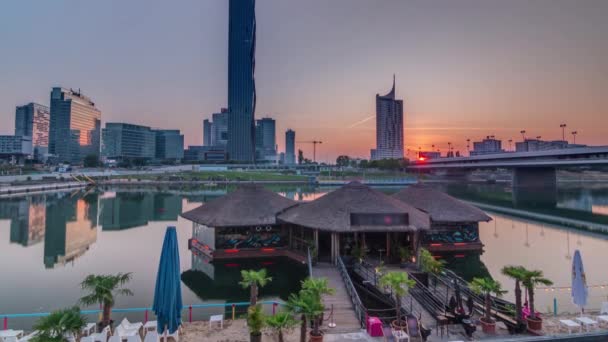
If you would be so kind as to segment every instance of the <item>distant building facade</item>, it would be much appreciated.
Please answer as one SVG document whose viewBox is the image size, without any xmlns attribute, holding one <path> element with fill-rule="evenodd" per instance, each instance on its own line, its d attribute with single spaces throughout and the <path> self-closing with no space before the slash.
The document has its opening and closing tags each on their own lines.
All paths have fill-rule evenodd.
<svg viewBox="0 0 608 342">
<path fill-rule="evenodd" d="M 295 151 L 295 131 L 288 129 L 285 134 L 285 164 L 289 165 L 293 165 L 296 164 Z"/>
<path fill-rule="evenodd" d="M 489 154 L 493 154 L 506 152 L 502 148 L 502 141 L 494 138 L 493 136 L 488 136 L 481 141 L 477 142 L 473 142 L 473 150 L 469 152 L 471 156 Z"/>
<path fill-rule="evenodd" d="M 526 139 L 522 142 L 516 142 L 516 152 L 523 152 L 542 151 L 558 149 L 564 149 L 570 147 L 568 142 L 563 140 L 545 141 L 538 139 Z M 577 145 L 577 147 L 584 147 L 584 145 Z"/>
<path fill-rule="evenodd" d="M 144 160 L 150 160 L 155 158 L 156 142 L 156 135 L 150 127 L 124 123 L 106 123 L 106 127 L 102 131 L 102 154 L 106 159 L 127 160 L 139 159 Z"/>
<path fill-rule="evenodd" d="M 371 151 L 371 160 L 392 159 L 401 159 L 404 155 L 403 145 L 404 141 L 403 128 L 403 101 L 395 99 L 395 79 L 392 88 L 388 94 L 382 96 L 378 94 L 376 96 L 376 148 Z"/>
<path fill-rule="evenodd" d="M 184 137 L 179 130 L 154 130 L 155 136 L 155 144 L 156 150 L 155 155 L 156 159 L 160 160 L 171 161 L 178 161 L 182 159 L 184 155 Z"/>
<path fill-rule="evenodd" d="M 101 129 L 101 112 L 95 107 L 95 103 L 78 91 L 56 87 L 51 90 L 51 97 L 49 139 L 49 153 L 55 156 L 57 162 L 81 163 L 86 155 L 94 155 L 99 156 L 100 151 Z"/>
<path fill-rule="evenodd" d="M 203 146 L 211 146 L 211 138 L 212 124 L 210 120 L 206 118 L 203 122 Z"/>
<path fill-rule="evenodd" d="M 30 136 L 11 135 L 0 135 L 0 158 L 5 159 L 13 157 L 18 161 L 21 161 L 25 158 L 33 154 L 32 139 Z"/>
<path fill-rule="evenodd" d="M 45 156 L 48 152 L 49 139 L 50 109 L 46 106 L 35 103 L 30 103 L 25 105 L 16 107 L 15 118 L 15 136 L 28 136 L 32 138 L 33 154 L 35 159 L 43 161 Z"/>
<path fill-rule="evenodd" d="M 217 148 L 213 146 L 189 146 L 184 152 L 184 162 L 223 162 L 227 161 L 227 152 L 222 148 Z"/>
<path fill-rule="evenodd" d="M 274 119 L 270 118 L 264 118 L 256 121 L 256 129 L 255 133 L 256 143 L 256 160 L 276 162 L 277 161 L 276 140 L 276 123 Z"/>
<path fill-rule="evenodd" d="M 222 108 L 220 112 L 212 114 L 211 128 L 210 145 L 208 146 L 213 146 L 217 148 L 221 147 L 225 149 L 227 145 L 228 141 L 228 111 L 226 108 Z"/>
<path fill-rule="evenodd" d="M 253 162 L 255 157 L 255 128 L 254 117 L 256 102 L 256 92 L 254 74 L 255 62 L 256 29 L 255 0 L 229 0 L 228 82 L 228 139 L 227 150 L 231 160 L 246 162 Z"/>
<path fill-rule="evenodd" d="M 421 160 L 436 159 L 441 158 L 441 153 L 436 151 L 422 151 L 418 153 L 418 159 Z"/>
</svg>

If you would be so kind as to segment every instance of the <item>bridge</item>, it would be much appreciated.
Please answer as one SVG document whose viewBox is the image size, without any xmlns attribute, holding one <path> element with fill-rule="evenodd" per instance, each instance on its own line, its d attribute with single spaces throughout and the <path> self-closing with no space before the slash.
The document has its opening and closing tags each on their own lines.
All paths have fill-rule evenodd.
<svg viewBox="0 0 608 342">
<path fill-rule="evenodd" d="M 515 204 L 526 204 L 554 206 L 556 202 L 557 190 L 557 181 L 556 170 L 562 168 L 608 166 L 608 146 L 597 146 L 559 149 L 543 151 L 523 152 L 508 152 L 464 157 L 444 158 L 420 160 L 407 168 L 411 171 L 430 172 L 442 171 L 450 178 L 465 179 L 468 172 L 483 169 L 509 169 L 513 171 L 513 197 Z"/>
</svg>

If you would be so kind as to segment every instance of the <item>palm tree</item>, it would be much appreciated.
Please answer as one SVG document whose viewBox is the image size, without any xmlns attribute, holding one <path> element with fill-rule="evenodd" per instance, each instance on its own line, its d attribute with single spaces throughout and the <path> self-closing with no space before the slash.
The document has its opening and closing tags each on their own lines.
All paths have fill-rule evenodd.
<svg viewBox="0 0 608 342">
<path fill-rule="evenodd" d="M 88 275 L 81 284 L 82 289 L 87 291 L 90 293 L 79 300 L 83 305 L 87 306 L 99 303 L 103 308 L 103 312 L 101 326 L 102 328 L 110 324 L 111 317 L 111 309 L 115 303 L 115 296 L 121 295 L 132 296 L 134 292 L 122 286 L 130 281 L 132 277 L 132 273 L 119 273 L 115 275 Z"/>
<path fill-rule="evenodd" d="M 70 308 L 52 312 L 50 315 L 43 317 L 32 327 L 40 333 L 32 340 L 35 342 L 62 342 L 67 341 L 67 336 L 72 334 L 76 339 L 86 323 L 85 319 L 81 314 L 79 307 L 74 307 Z"/>
<path fill-rule="evenodd" d="M 266 322 L 263 311 L 261 305 L 252 305 L 248 307 L 247 323 L 250 333 L 250 342 L 257 342 L 261 341 L 261 332 Z"/>
<path fill-rule="evenodd" d="M 302 290 L 307 291 L 311 293 L 316 296 L 320 301 L 324 295 L 330 295 L 335 293 L 334 289 L 329 287 L 328 278 L 310 278 L 310 277 L 302 281 Z"/>
<path fill-rule="evenodd" d="M 242 270 L 241 273 L 242 280 L 240 283 L 245 289 L 249 287 L 250 289 L 250 305 L 253 306 L 257 305 L 258 291 L 258 287 L 264 287 L 268 282 L 272 281 L 272 277 L 267 277 L 267 273 L 266 269 L 262 269 L 258 271 L 252 270 Z"/>
<path fill-rule="evenodd" d="M 298 295 L 292 294 L 288 300 L 288 308 L 293 311 L 302 315 L 301 324 L 301 335 L 300 333 L 301 342 L 305 342 L 306 338 L 307 321 L 312 321 L 312 329 L 311 336 L 317 336 L 321 335 L 319 317 L 322 317 L 324 311 L 324 307 L 319 297 L 315 293 L 305 290 L 301 290 Z"/>
<path fill-rule="evenodd" d="M 401 298 L 407 294 L 408 289 L 413 287 L 416 284 L 414 280 L 408 278 L 407 273 L 403 272 L 390 272 L 380 277 L 380 285 L 386 287 L 390 287 L 396 298 L 395 311 L 396 309 L 396 328 L 402 328 L 401 319 Z"/>
<path fill-rule="evenodd" d="M 284 342 L 283 331 L 289 329 L 293 328 L 297 323 L 295 319 L 293 318 L 292 314 L 288 312 L 283 311 L 277 313 L 274 315 L 267 317 L 266 322 L 267 326 L 269 326 L 278 336 L 279 342 Z"/>
<path fill-rule="evenodd" d="M 502 269 L 502 274 L 514 280 L 515 280 L 515 292 L 514 290 L 515 297 L 516 315 L 516 319 L 519 324 L 523 324 L 522 307 L 522 297 L 521 282 L 525 279 L 526 269 L 522 266 L 504 266 Z"/>
<path fill-rule="evenodd" d="M 494 323 L 491 310 L 492 308 L 492 295 L 499 297 L 507 291 L 503 291 L 500 283 L 491 278 L 487 277 L 485 278 L 474 278 L 470 285 L 472 291 L 478 294 L 484 295 L 485 303 L 485 311 L 483 319 L 485 323 Z"/>
<path fill-rule="evenodd" d="M 552 281 L 544 277 L 543 272 L 539 270 L 527 270 L 523 269 L 525 270 L 524 276 L 522 280 L 522 284 L 527 290 L 529 298 L 530 316 L 528 317 L 532 320 L 537 320 L 535 308 L 534 297 L 534 290 L 537 285 L 551 286 L 553 283 Z"/>
</svg>

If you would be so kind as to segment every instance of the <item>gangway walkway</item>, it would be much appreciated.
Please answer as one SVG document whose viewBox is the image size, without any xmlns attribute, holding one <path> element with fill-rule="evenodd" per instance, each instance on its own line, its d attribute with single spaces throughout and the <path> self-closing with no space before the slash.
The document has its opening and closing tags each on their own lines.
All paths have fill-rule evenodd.
<svg viewBox="0 0 608 342">
<path fill-rule="evenodd" d="M 319 263 L 313 267 L 312 271 L 315 278 L 327 278 L 330 287 L 335 289 L 335 294 L 328 296 L 324 296 L 325 316 L 326 320 L 323 325 L 325 331 L 333 333 L 341 333 L 358 332 L 361 328 L 361 324 L 355 312 L 355 308 L 345 285 L 339 269 L 335 266 L 328 263 Z M 332 322 L 336 324 L 334 328 L 328 328 L 328 324 Z"/>
</svg>

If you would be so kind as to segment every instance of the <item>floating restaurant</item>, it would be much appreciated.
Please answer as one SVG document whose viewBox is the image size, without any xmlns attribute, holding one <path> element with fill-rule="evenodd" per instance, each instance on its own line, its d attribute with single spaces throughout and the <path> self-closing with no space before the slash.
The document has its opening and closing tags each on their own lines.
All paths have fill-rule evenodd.
<svg viewBox="0 0 608 342">
<path fill-rule="evenodd" d="M 413 185 L 402 190 L 392 196 L 428 214 L 431 220 L 431 229 L 423 236 L 422 245 L 433 253 L 444 252 L 482 251 L 483 245 L 479 238 L 479 222 L 487 222 L 492 220 L 485 212 L 473 206 L 455 198 L 443 192 L 427 187 L 419 185 Z"/>
<path fill-rule="evenodd" d="M 477 250 L 483 246 L 479 240 L 478 222 L 491 219 L 481 211 L 438 191 L 426 188 L 414 187 L 407 188 L 393 196 L 384 193 L 357 182 L 352 182 L 310 202 L 297 202 L 286 198 L 259 185 L 249 184 L 240 187 L 235 191 L 182 214 L 183 217 L 193 222 L 193 237 L 189 242 L 190 249 L 211 259 L 223 259 L 277 256 L 286 256 L 302 262 L 306 260 L 308 249 L 320 261 L 335 262 L 339 255 L 350 255 L 362 250 L 369 256 L 390 262 L 399 260 L 403 248 L 407 249 L 409 255 L 416 256 L 420 245 L 441 252 Z"/>
</svg>

